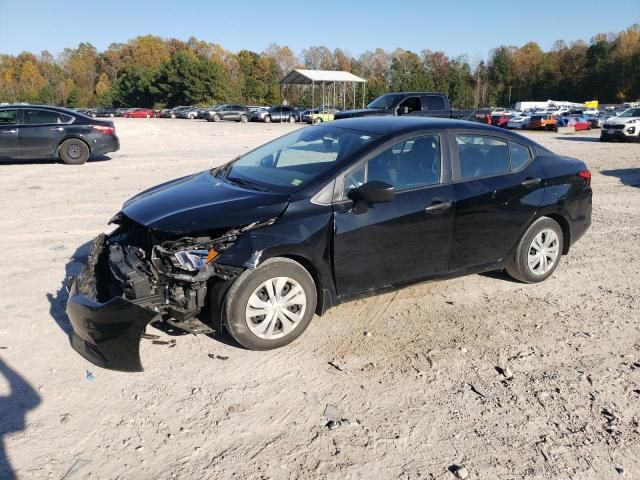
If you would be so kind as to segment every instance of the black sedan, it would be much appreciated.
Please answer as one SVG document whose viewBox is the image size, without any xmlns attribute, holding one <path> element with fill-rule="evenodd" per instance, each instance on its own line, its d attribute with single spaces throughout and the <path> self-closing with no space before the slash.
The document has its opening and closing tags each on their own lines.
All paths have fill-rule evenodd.
<svg viewBox="0 0 640 480">
<path fill-rule="evenodd" d="M 0 107 L 0 159 L 19 160 L 58 158 L 67 164 L 83 164 L 92 156 L 117 151 L 120 147 L 114 124 L 110 121 L 98 120 L 68 109 L 46 106 L 10 105 Z"/>
<path fill-rule="evenodd" d="M 248 349 L 264 350 L 281 347 L 298 338 L 315 316 L 345 301 L 421 281 L 502 269 L 521 282 L 537 283 L 551 276 L 563 256 L 591 225 L 591 174 L 583 162 L 558 155 L 522 136 L 498 128 L 469 122 L 415 117 L 370 117 L 336 121 L 330 124 L 299 129 L 254 150 L 221 167 L 164 183 L 129 199 L 112 221 L 118 227 L 110 234 L 96 237 L 84 272 L 71 280 L 67 310 L 73 329 L 73 346 L 82 356 L 103 367 L 130 372 L 142 369 L 137 346 L 148 323 L 157 320 L 196 334 L 226 328 L 237 342 Z M 196 319 L 207 303 L 210 317 Z"/>
<path fill-rule="evenodd" d="M 91 110 L 87 114 L 90 116 L 95 118 L 98 117 L 109 117 L 114 118 L 112 117 L 118 116 L 118 109 L 111 107 L 101 107 Z"/>
</svg>

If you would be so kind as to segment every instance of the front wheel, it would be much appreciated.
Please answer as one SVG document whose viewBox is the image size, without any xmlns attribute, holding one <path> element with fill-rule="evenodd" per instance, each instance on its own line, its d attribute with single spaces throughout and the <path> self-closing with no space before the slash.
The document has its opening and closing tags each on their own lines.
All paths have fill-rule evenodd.
<svg viewBox="0 0 640 480">
<path fill-rule="evenodd" d="M 215 122 L 219 122 L 221 119 L 220 115 L 216 114 L 213 117 L 213 121 Z"/>
<path fill-rule="evenodd" d="M 563 232 L 559 224 L 553 219 L 546 217 L 541 217 L 532 224 L 520 240 L 513 261 L 506 268 L 507 273 L 515 279 L 525 283 L 537 283 L 543 281 L 553 274 L 560 261 L 563 245 Z"/>
<path fill-rule="evenodd" d="M 292 114 L 289 118 L 289 122 L 291 123 L 295 123 L 296 121 L 296 119 Z"/>
<path fill-rule="evenodd" d="M 315 124 L 319 124 L 322 123 L 323 120 L 321 118 L 317 118 L 313 120 L 314 125 Z"/>
<path fill-rule="evenodd" d="M 264 118 L 264 122 L 267 123 L 271 123 L 271 117 L 268 115 L 267 114 Z"/>
<path fill-rule="evenodd" d="M 315 284 L 309 272 L 298 263 L 288 258 L 273 258 L 266 261 L 258 268 L 247 270 L 241 274 L 228 291 L 223 312 L 225 325 L 232 337 L 244 347 L 253 350 L 267 350 L 281 347 L 291 342 L 301 335 L 308 326 L 315 312 L 317 298 Z"/>
<path fill-rule="evenodd" d="M 240 118 L 240 122 L 245 123 L 249 122 L 247 121 L 249 120 L 247 115 L 242 115 Z"/>
<path fill-rule="evenodd" d="M 59 148 L 59 157 L 65 164 L 76 165 L 84 164 L 88 159 L 90 155 L 90 151 L 88 146 L 84 141 L 77 139 L 68 139 L 61 144 Z"/>
</svg>

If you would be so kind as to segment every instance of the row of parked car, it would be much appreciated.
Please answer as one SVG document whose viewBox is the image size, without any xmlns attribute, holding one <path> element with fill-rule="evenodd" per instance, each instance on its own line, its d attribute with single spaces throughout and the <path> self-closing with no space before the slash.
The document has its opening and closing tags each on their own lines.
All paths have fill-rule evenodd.
<svg viewBox="0 0 640 480">
<path fill-rule="evenodd" d="M 211 122 L 226 121 L 248 122 L 252 121 L 268 123 L 273 122 L 287 122 L 320 123 L 333 120 L 335 115 L 339 110 L 328 107 L 309 109 L 287 106 L 248 106 L 240 104 L 219 104 L 206 108 L 191 106 L 180 106 L 169 109 L 155 110 L 144 108 L 123 108 L 103 107 L 92 109 L 74 109 L 79 113 L 94 117 L 154 118 L 204 119 Z"/>
<path fill-rule="evenodd" d="M 567 110 L 560 113 L 545 111 L 502 111 L 498 110 L 490 113 L 487 117 L 487 123 L 504 128 L 520 130 L 538 130 L 557 131 L 558 127 L 573 126 L 576 131 L 589 130 L 595 128 L 601 128 L 606 119 L 615 115 L 589 112 L 578 110 Z"/>
<path fill-rule="evenodd" d="M 582 131 L 594 129 L 601 129 L 601 141 L 607 141 L 612 139 L 640 141 L 640 131 L 640 108 L 630 108 L 626 109 L 610 109 L 601 112 L 593 109 L 585 110 L 567 110 L 559 113 L 550 111 L 522 111 L 524 112 L 501 110 L 494 110 L 486 114 L 486 122 L 499 127 L 518 130 L 537 130 L 558 131 L 558 127 L 572 127 L 577 131 Z"/>
</svg>

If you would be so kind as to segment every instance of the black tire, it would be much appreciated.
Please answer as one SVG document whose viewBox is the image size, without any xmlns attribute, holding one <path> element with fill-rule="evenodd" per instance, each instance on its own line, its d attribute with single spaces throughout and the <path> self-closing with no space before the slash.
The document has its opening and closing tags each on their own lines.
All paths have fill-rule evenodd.
<svg viewBox="0 0 640 480">
<path fill-rule="evenodd" d="M 323 122 L 322 118 L 315 118 L 313 121 L 314 124 L 319 124 Z"/>
<path fill-rule="evenodd" d="M 559 224 L 553 219 L 546 217 L 541 217 L 530 226 L 522 237 L 517 247 L 515 255 L 512 261 L 505 269 L 511 277 L 524 283 L 538 283 L 543 281 L 553 274 L 561 259 L 563 247 L 563 231 Z M 548 270 L 540 274 L 533 273 L 528 264 L 528 257 L 534 238 L 544 230 L 553 230 L 557 236 L 557 246 L 558 252 L 554 262 Z"/>
<path fill-rule="evenodd" d="M 601 141 L 599 142 L 607 142 L 610 140 L 606 138 L 601 136 L 599 140 Z"/>
<path fill-rule="evenodd" d="M 227 293 L 223 310 L 223 319 L 225 327 L 232 337 L 242 346 L 251 350 L 267 350 L 279 348 L 290 343 L 300 336 L 308 326 L 312 319 L 316 309 L 317 295 L 315 284 L 309 272 L 298 263 L 288 258 L 275 257 L 266 261 L 256 269 L 247 270 L 241 274 L 231 287 Z M 287 334 L 281 337 L 273 339 L 262 338 L 252 332 L 249 328 L 246 316 L 246 310 L 250 297 L 264 282 L 277 277 L 287 277 L 298 283 L 304 292 L 306 299 L 306 306 L 300 322 Z"/>
<path fill-rule="evenodd" d="M 247 123 L 248 121 L 249 120 L 247 115 L 242 115 L 240 118 L 240 122 L 243 123 Z"/>
<path fill-rule="evenodd" d="M 74 165 L 84 164 L 90 158 L 90 150 L 88 146 L 84 141 L 77 139 L 70 139 L 63 141 L 59 148 L 59 157 L 65 164 Z"/>
</svg>

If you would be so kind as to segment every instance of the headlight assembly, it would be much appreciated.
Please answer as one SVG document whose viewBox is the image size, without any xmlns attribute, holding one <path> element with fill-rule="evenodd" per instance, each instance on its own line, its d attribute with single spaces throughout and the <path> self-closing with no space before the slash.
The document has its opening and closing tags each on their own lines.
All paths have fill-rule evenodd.
<svg viewBox="0 0 640 480">
<path fill-rule="evenodd" d="M 215 249 L 206 250 L 200 249 L 196 249 L 194 250 L 185 250 L 179 251 L 173 254 L 177 267 L 178 266 L 184 270 L 193 272 L 202 269 L 207 264 L 214 260 L 219 254 Z"/>
</svg>

